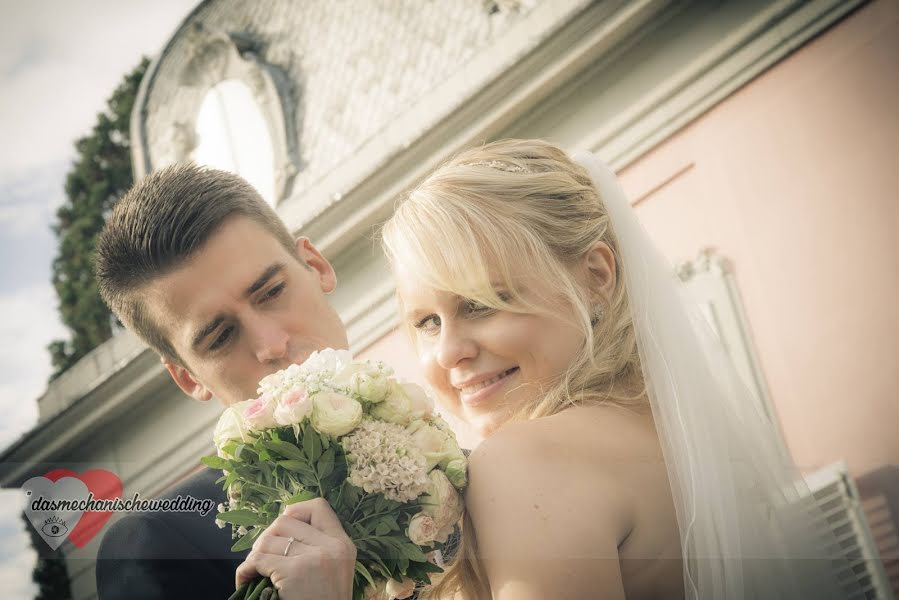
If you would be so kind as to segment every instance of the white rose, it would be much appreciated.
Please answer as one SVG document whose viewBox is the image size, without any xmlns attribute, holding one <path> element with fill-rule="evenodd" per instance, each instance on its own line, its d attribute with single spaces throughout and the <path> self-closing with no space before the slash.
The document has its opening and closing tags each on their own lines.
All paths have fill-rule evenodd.
<svg viewBox="0 0 899 600">
<path fill-rule="evenodd" d="M 243 410 L 242 416 L 246 424 L 251 430 L 258 431 L 273 428 L 279 426 L 274 417 L 275 402 L 269 394 L 264 394 L 256 399 L 251 401 Z"/>
<path fill-rule="evenodd" d="M 410 408 L 412 413 L 413 419 L 421 419 L 426 417 L 431 418 L 434 412 L 434 405 L 433 401 L 422 387 L 414 383 L 404 383 L 399 385 L 410 399 Z"/>
<path fill-rule="evenodd" d="M 355 363 L 345 367 L 332 379 L 331 384 L 336 387 L 346 388 L 350 393 L 354 394 L 371 403 L 377 403 L 382 401 L 392 392 L 395 381 L 390 377 L 390 369 L 381 364 L 363 363 Z"/>
<path fill-rule="evenodd" d="M 460 520 L 463 510 L 463 503 L 460 495 L 444 473 L 438 469 L 434 469 L 429 473 L 430 485 L 427 493 L 422 499 L 422 513 L 432 518 L 437 528 L 443 530 L 454 525 Z"/>
<path fill-rule="evenodd" d="M 395 381 L 386 374 L 375 369 L 369 369 L 354 374 L 351 381 L 351 389 L 368 401 L 372 403 L 379 403 L 392 393 L 395 386 Z"/>
<path fill-rule="evenodd" d="M 429 545 L 437 539 L 440 529 L 431 517 L 423 513 L 417 513 L 410 521 L 407 531 L 407 535 L 412 542 L 418 545 Z"/>
<path fill-rule="evenodd" d="M 278 403 L 274 411 L 274 419 L 280 425 L 287 426 L 301 423 L 312 411 L 313 407 L 312 400 L 303 388 L 296 387 L 285 395 Z"/>
<path fill-rule="evenodd" d="M 464 477 L 464 468 L 466 461 L 465 455 L 461 450 L 452 432 L 448 429 L 444 430 L 422 420 L 413 421 L 406 429 L 411 436 L 415 444 L 422 452 L 427 460 L 428 470 L 438 466 L 443 470 L 447 470 L 450 463 L 457 462 L 454 466 L 454 476 L 450 478 L 457 487 L 464 487 L 464 483 L 458 484 L 460 461 Z"/>
<path fill-rule="evenodd" d="M 333 436 L 341 436 L 353 431 L 361 421 L 363 414 L 362 406 L 358 401 L 336 392 L 323 391 L 314 396 L 311 421 L 314 428 L 321 433 Z"/>
<path fill-rule="evenodd" d="M 402 425 L 408 425 L 413 421 L 430 415 L 433 405 L 421 387 L 414 384 L 405 383 L 395 385 L 391 393 L 380 403 L 371 408 L 371 415 L 378 419 Z"/>
<path fill-rule="evenodd" d="M 448 437 L 446 433 L 420 420 L 417 420 L 410 424 L 407 428 L 415 445 L 421 450 L 427 461 L 427 468 L 429 471 L 439 464 L 443 456 L 442 451 Z"/>
<path fill-rule="evenodd" d="M 226 408 L 218 421 L 213 434 L 213 439 L 220 456 L 223 456 L 222 448 L 229 440 L 239 440 L 243 442 L 249 441 L 251 437 L 249 433 L 249 429 L 242 416 L 244 410 L 253 400 L 246 401 L 237 403 Z"/>
<path fill-rule="evenodd" d="M 405 576 L 401 582 L 392 579 L 388 579 L 386 587 L 386 593 L 390 600 L 400 599 L 401 600 L 411 597 L 415 590 L 415 581 Z"/>
</svg>

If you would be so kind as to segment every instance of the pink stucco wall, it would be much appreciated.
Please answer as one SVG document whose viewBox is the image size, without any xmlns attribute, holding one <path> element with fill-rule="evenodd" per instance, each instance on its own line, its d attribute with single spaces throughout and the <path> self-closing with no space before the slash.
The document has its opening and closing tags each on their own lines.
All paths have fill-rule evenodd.
<svg viewBox="0 0 899 600">
<path fill-rule="evenodd" d="M 732 261 L 762 366 L 791 451 L 805 472 L 844 458 L 855 477 L 883 464 L 899 463 L 899 260 L 899 2 L 882 0 L 867 5 L 780 63 L 621 172 L 623 184 L 637 204 L 638 215 L 671 261 L 693 259 L 701 248 L 712 247 Z M 392 333 L 369 348 L 364 354 L 389 361 L 410 379 L 420 380 L 414 357 L 401 331 Z M 472 446 L 477 438 L 463 429 L 463 441 Z"/>
</svg>

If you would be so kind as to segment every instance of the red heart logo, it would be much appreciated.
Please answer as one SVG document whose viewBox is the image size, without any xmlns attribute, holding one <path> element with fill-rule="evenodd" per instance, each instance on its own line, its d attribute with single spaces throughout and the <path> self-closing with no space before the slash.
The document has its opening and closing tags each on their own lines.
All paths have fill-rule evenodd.
<svg viewBox="0 0 899 600">
<path fill-rule="evenodd" d="M 54 469 L 43 476 L 53 482 L 65 477 L 72 477 L 81 480 L 93 495 L 94 499 L 110 499 L 121 498 L 123 490 L 122 483 L 118 476 L 108 470 L 96 469 L 89 470 L 81 474 L 65 469 Z M 103 527 L 112 515 L 112 511 L 85 511 L 75 527 L 66 538 L 77 547 L 82 549 Z"/>
</svg>

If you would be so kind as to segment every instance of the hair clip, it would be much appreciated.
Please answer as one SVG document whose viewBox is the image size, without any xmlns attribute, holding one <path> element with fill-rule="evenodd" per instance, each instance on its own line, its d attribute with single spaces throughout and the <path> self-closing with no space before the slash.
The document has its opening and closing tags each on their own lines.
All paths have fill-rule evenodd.
<svg viewBox="0 0 899 600">
<path fill-rule="evenodd" d="M 515 173 L 528 172 L 528 170 L 520 166 L 498 160 L 493 160 L 489 161 L 481 161 L 472 163 L 468 163 L 468 166 L 484 166 L 502 171 Z"/>
</svg>

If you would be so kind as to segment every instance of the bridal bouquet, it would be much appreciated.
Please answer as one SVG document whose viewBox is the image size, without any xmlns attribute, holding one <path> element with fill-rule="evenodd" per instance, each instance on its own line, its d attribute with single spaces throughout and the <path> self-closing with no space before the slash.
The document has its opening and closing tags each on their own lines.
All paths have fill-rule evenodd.
<svg viewBox="0 0 899 600">
<path fill-rule="evenodd" d="M 418 385 L 396 381 L 390 368 L 379 362 L 354 362 L 348 351 L 327 349 L 313 354 L 301 365 L 294 365 L 264 378 L 258 388 L 259 397 L 229 406 L 221 417 L 213 435 L 218 454 L 202 458 L 207 467 L 224 470 L 223 482 L 229 501 L 219 506 L 218 525 L 232 524 L 233 551 L 246 550 L 289 504 L 319 497 L 326 499 L 339 517 L 346 532 L 357 548 L 353 598 L 410 598 L 418 584 L 429 583 L 429 573 L 442 571 L 429 560 L 429 553 L 441 549 L 463 513 L 461 492 L 466 484 L 466 459 L 448 425 L 434 413 L 431 401 Z M 231 598 L 278 598 L 266 578 L 239 588 Z"/>
</svg>

